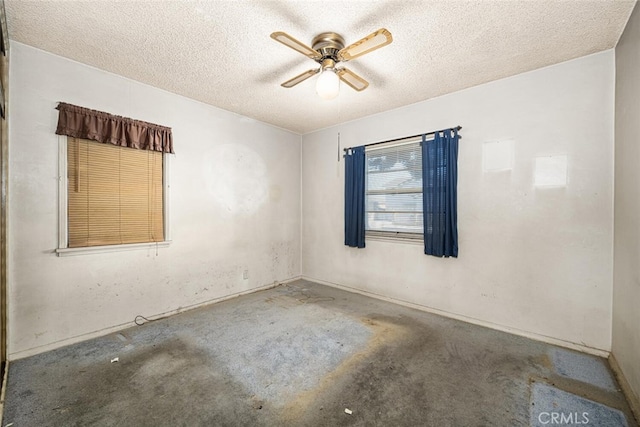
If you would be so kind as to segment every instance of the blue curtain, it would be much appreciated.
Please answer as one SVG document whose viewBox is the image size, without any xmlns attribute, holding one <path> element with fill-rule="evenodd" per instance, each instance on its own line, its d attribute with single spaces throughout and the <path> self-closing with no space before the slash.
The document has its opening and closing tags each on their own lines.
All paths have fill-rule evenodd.
<svg viewBox="0 0 640 427">
<path fill-rule="evenodd" d="M 451 129 L 436 133 L 433 140 L 429 141 L 423 135 L 422 144 L 423 205 L 424 225 L 424 254 L 440 257 L 458 257 L 457 210 L 457 173 L 458 137 L 457 130 Z"/>
<path fill-rule="evenodd" d="M 345 245 L 352 247 L 365 248 L 365 175 L 366 171 L 365 164 L 365 150 L 364 145 L 350 149 L 345 156 Z"/>
</svg>

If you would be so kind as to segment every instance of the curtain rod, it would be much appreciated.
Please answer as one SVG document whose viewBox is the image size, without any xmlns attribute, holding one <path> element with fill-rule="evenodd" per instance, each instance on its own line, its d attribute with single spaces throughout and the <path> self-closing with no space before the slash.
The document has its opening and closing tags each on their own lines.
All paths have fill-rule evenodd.
<svg viewBox="0 0 640 427">
<path fill-rule="evenodd" d="M 365 143 L 364 147 L 368 147 L 387 143 L 405 140 L 405 139 L 409 139 L 428 135 L 435 135 L 436 133 L 448 130 L 456 130 L 458 131 L 462 129 L 461 125 L 456 127 L 450 128 L 430 132 L 418 134 L 410 136 L 382 141 L 366 144 Z M 348 148 L 344 148 L 344 153 L 355 147 L 350 147 Z M 463 138 L 460 135 L 459 138 Z"/>
</svg>

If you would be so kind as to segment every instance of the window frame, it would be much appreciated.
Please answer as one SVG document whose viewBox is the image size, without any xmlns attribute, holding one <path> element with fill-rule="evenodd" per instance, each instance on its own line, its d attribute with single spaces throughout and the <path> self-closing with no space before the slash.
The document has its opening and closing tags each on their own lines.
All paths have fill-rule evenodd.
<svg viewBox="0 0 640 427">
<path fill-rule="evenodd" d="M 389 241 L 419 244 L 423 244 L 424 240 L 424 211 L 420 211 L 423 215 L 423 232 L 404 232 L 394 231 L 372 230 L 366 229 L 368 222 L 365 218 L 365 237 L 372 240 Z M 405 145 L 416 144 L 420 147 L 422 140 L 421 138 L 413 137 L 391 143 L 365 149 L 365 216 L 368 215 L 367 207 L 368 191 L 368 181 L 369 177 L 368 164 L 368 152 L 389 148 L 392 148 Z M 421 189 L 421 193 L 424 194 L 424 182 Z M 422 172 L 422 163 L 420 167 Z"/>
<path fill-rule="evenodd" d="M 97 246 L 78 247 L 68 248 L 68 162 L 67 153 L 68 137 L 64 135 L 58 135 L 58 217 L 59 221 L 58 226 L 58 247 L 55 251 L 58 256 L 69 256 L 87 254 L 92 254 L 167 247 L 171 244 L 170 221 L 170 170 L 171 162 L 169 153 L 163 153 L 163 211 L 164 241 L 159 242 L 137 243 Z"/>
</svg>

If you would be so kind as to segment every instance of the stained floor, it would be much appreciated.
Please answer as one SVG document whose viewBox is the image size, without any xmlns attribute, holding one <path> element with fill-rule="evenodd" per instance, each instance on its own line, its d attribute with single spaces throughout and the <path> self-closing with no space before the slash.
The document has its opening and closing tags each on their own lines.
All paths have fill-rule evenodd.
<svg viewBox="0 0 640 427">
<path fill-rule="evenodd" d="M 3 426 L 380 426 L 507 426 L 550 425 L 637 426 L 628 406 L 604 359 L 599 358 L 309 282 L 301 281 L 251 294 L 10 363 Z"/>
</svg>

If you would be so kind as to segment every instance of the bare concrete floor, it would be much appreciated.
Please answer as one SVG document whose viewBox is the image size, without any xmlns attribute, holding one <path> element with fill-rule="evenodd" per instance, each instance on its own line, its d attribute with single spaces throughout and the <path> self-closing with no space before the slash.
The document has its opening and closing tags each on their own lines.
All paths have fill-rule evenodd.
<svg viewBox="0 0 640 427">
<path fill-rule="evenodd" d="M 564 421 L 563 425 L 636 426 L 629 407 L 611 374 L 605 360 L 504 333 L 304 281 L 248 295 L 21 360 L 10 363 L 3 425 L 24 426 L 284 426 L 291 425 L 314 426 L 500 426 L 557 425 Z"/>
</svg>

